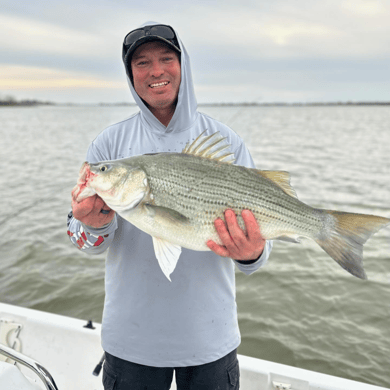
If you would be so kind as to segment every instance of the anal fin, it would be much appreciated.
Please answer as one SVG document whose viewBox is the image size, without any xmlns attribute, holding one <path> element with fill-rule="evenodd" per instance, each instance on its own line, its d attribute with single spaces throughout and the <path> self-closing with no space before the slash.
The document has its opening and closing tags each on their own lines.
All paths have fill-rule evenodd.
<svg viewBox="0 0 390 390">
<path fill-rule="evenodd" d="M 150 216 L 152 216 L 155 220 L 162 221 L 166 220 L 172 222 L 170 223 L 175 223 L 184 224 L 188 223 L 188 218 L 175 210 L 168 208 L 160 206 L 156 206 L 151 204 L 145 204 L 144 206 Z"/>
<path fill-rule="evenodd" d="M 162 271 L 169 281 L 171 282 L 170 275 L 174 270 L 176 266 L 181 253 L 181 246 L 173 244 L 165 240 L 156 237 L 152 237 L 153 239 L 153 243 L 156 257 Z"/>
</svg>

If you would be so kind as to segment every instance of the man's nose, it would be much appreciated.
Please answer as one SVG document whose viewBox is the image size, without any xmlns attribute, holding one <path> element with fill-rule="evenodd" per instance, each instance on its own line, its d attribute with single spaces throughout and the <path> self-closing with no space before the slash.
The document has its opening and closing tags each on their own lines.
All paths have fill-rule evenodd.
<svg viewBox="0 0 390 390">
<path fill-rule="evenodd" d="M 161 76 L 164 72 L 164 70 L 161 64 L 157 61 L 155 61 L 154 63 L 153 61 L 151 72 L 154 77 L 158 77 Z"/>
</svg>

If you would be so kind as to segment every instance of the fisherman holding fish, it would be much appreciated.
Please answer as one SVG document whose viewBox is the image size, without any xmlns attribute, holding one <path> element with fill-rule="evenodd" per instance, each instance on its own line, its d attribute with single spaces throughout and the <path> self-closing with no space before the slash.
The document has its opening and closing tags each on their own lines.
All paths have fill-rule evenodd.
<svg viewBox="0 0 390 390">
<path fill-rule="evenodd" d="M 282 171 L 263 171 L 253 168 L 253 162 L 242 140 L 228 127 L 198 111 L 193 89 L 188 53 L 171 26 L 148 23 L 126 35 L 123 46 L 123 58 L 131 91 L 140 109 L 137 114 L 104 130 L 91 144 L 72 195 L 72 211 L 68 220 L 68 235 L 78 248 L 90 254 L 98 254 L 108 249 L 105 281 L 106 293 L 102 327 L 102 343 L 105 354 L 103 381 L 105 389 L 169 389 L 175 372 L 178 389 L 194 389 L 239 388 L 237 348 L 240 343 L 235 296 L 235 265 L 246 274 L 254 272 L 267 261 L 274 239 L 298 243 L 301 237 L 312 239 L 344 269 L 358 278 L 367 279 L 363 266 L 363 244 L 378 230 L 390 224 L 390 218 L 314 208 L 300 201 L 290 184 L 289 173 Z"/>
<path fill-rule="evenodd" d="M 235 295 L 235 265 L 248 276 L 265 264 L 272 248 L 272 241 L 265 241 L 253 213 L 244 209 L 238 220 L 234 211 L 227 209 L 222 217 L 214 221 L 215 235 L 205 242 L 203 251 L 194 251 L 171 244 L 161 237 L 151 236 L 132 224 L 112 209 L 94 192 L 88 192 L 87 183 L 95 176 L 87 163 L 81 171 L 77 185 L 72 192 L 72 211 L 68 218 L 68 235 L 75 246 L 89 254 L 99 254 L 107 250 L 105 285 L 105 300 L 102 325 L 102 344 L 105 354 L 103 381 L 105 389 L 169 389 L 175 372 L 178 389 L 194 389 L 239 388 L 239 370 L 237 358 L 237 348 L 240 342 Z M 241 138 L 227 126 L 197 111 L 188 53 L 175 31 L 170 26 L 149 22 L 127 34 L 123 43 L 123 59 L 131 92 L 140 109 L 137 114 L 104 130 L 91 144 L 87 153 L 88 164 L 134 156 L 167 152 L 181 153 L 186 144 L 190 144 L 202 134 L 212 142 L 213 133 L 219 133 L 230 146 L 229 152 L 217 158 L 227 161 L 233 153 L 236 165 L 254 167 L 253 161 Z M 134 172 L 134 185 L 139 185 L 138 195 L 126 206 L 134 214 L 148 195 L 148 212 L 163 220 L 178 218 L 177 214 L 168 208 L 156 207 L 147 178 Z M 99 167 L 101 172 L 110 169 L 108 165 Z M 163 230 L 164 224 L 153 223 Z M 180 236 L 180 229 L 174 235 Z"/>
</svg>

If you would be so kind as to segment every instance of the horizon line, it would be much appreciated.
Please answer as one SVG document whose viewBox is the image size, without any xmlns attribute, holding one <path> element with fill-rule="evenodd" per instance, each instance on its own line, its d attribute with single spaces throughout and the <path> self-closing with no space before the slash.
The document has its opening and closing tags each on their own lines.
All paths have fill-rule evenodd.
<svg viewBox="0 0 390 390">
<path fill-rule="evenodd" d="M 333 101 L 323 102 L 319 101 L 315 102 L 252 102 L 204 102 L 198 103 L 198 106 L 334 106 L 357 105 L 390 105 L 390 101 Z M 33 99 L 26 99 L 18 100 L 8 97 L 5 99 L 0 98 L 0 106 L 29 106 L 44 105 L 67 106 L 137 106 L 137 104 L 133 102 L 118 102 L 110 103 L 106 102 L 92 103 L 78 103 L 72 102 L 60 103 L 49 101 L 44 101 Z"/>
</svg>

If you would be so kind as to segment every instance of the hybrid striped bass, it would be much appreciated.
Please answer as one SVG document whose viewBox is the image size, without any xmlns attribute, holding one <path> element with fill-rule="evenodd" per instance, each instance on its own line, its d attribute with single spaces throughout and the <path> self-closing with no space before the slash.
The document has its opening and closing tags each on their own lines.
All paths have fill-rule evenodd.
<svg viewBox="0 0 390 390">
<path fill-rule="evenodd" d="M 312 239 L 343 268 L 359 278 L 367 279 L 363 266 L 363 245 L 371 235 L 390 223 L 390 219 L 377 216 L 342 212 L 314 208 L 298 200 L 290 182 L 289 173 L 281 171 L 262 171 L 232 164 L 233 156 L 222 151 L 229 147 L 217 133 L 206 137 L 202 135 L 180 153 L 163 153 L 136 156 L 124 159 L 100 162 L 94 164 L 84 163 L 80 172 L 78 201 L 97 193 L 107 205 L 125 219 L 152 236 L 155 253 L 161 268 L 168 279 L 176 266 L 182 247 L 198 251 L 210 250 L 205 244 L 209 239 L 221 244 L 213 223 L 218 218 L 224 219 L 224 210 L 231 209 L 235 212 L 241 228 L 245 228 L 240 212 L 245 209 L 253 212 L 259 224 L 263 238 L 270 240 L 280 240 L 300 242 L 300 236 Z"/>
</svg>

